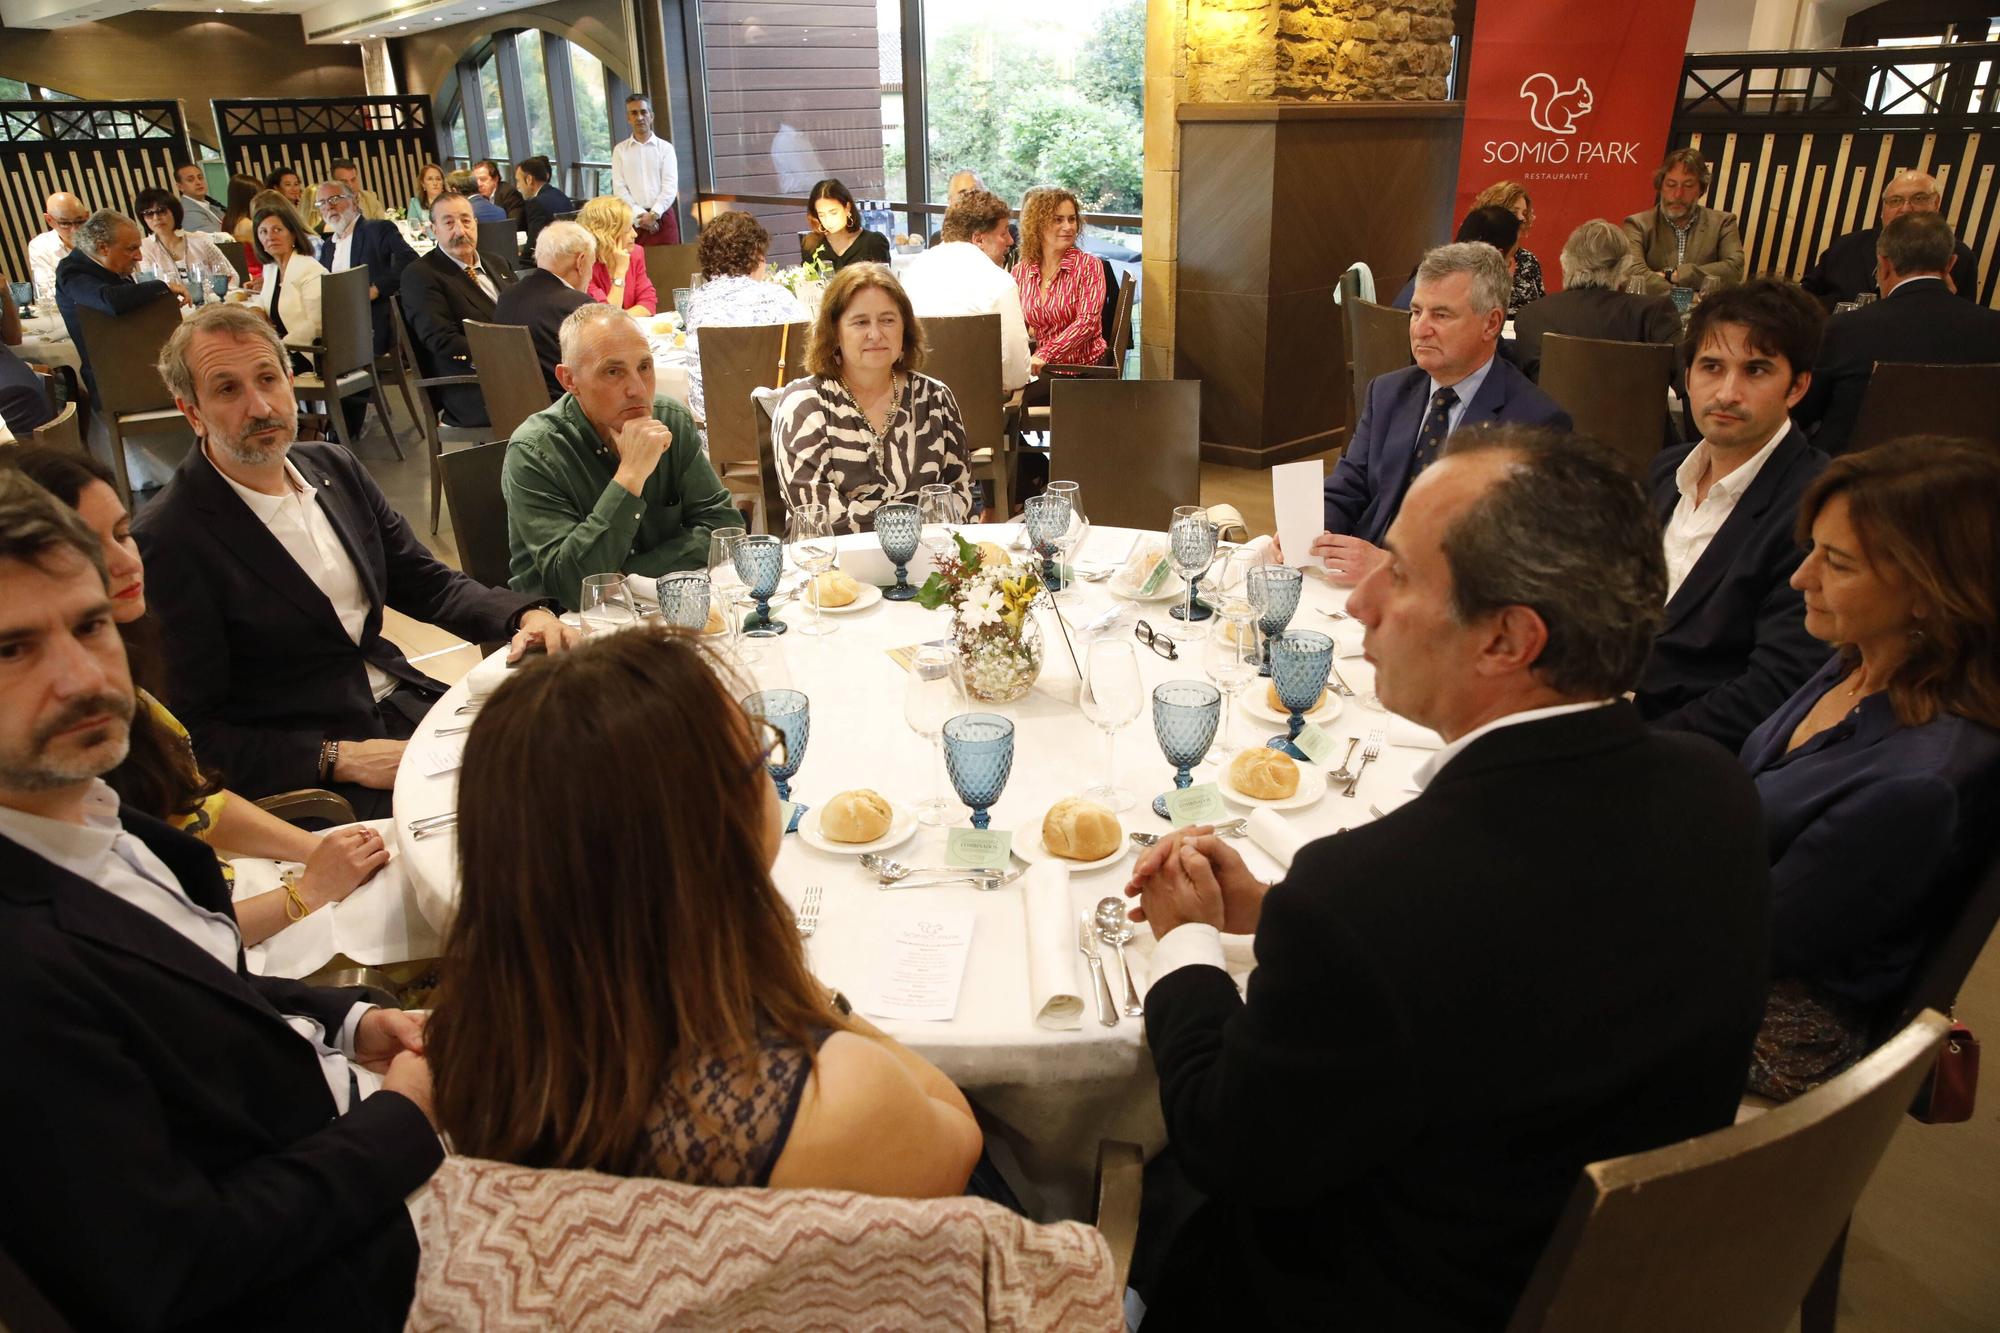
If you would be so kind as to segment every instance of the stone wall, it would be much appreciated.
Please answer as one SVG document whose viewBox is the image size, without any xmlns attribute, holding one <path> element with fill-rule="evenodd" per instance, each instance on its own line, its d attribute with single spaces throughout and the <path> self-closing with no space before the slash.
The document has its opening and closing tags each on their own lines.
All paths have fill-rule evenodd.
<svg viewBox="0 0 2000 1333">
<path fill-rule="evenodd" d="M 1452 59 L 1453 0 L 1280 0 L 1274 57 L 1276 97 L 1339 101 L 1443 100 Z"/>
</svg>

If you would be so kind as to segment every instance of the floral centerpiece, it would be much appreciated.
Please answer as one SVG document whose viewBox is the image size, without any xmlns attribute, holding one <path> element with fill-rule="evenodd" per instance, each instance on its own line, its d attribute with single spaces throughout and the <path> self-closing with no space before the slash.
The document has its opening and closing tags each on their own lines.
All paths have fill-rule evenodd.
<svg viewBox="0 0 2000 1333">
<path fill-rule="evenodd" d="M 1040 673 L 1043 652 L 1040 628 L 1028 613 L 1044 588 L 1034 569 L 1013 563 L 1004 556 L 988 559 L 999 547 L 977 546 L 955 533 L 956 554 L 942 557 L 914 600 L 927 609 L 950 608 L 953 614 L 955 646 L 960 658 L 965 690 L 975 700 L 996 704 L 1024 697 Z"/>
<path fill-rule="evenodd" d="M 831 262 L 823 254 L 811 261 L 772 271 L 769 275 L 770 280 L 783 287 L 810 310 L 818 308 L 817 293 L 823 291 L 824 284 L 832 276 Z"/>
</svg>

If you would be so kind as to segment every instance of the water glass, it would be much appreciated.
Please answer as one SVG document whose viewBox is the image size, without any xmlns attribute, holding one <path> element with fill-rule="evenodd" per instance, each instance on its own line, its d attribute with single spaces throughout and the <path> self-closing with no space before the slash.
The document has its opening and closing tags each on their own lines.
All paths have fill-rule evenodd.
<svg viewBox="0 0 2000 1333">
<path fill-rule="evenodd" d="M 1201 655 L 1204 672 L 1233 706 L 1235 698 L 1258 678 L 1257 641 L 1254 616 L 1246 608 L 1234 609 L 1227 602 L 1213 621 Z M 1218 755 L 1231 755 L 1239 748 L 1230 739 L 1231 722 L 1229 710 L 1224 710 L 1221 733 L 1213 748 Z"/>
<path fill-rule="evenodd" d="M 1258 625 L 1266 640 L 1284 631 L 1296 610 L 1302 591 L 1302 571 L 1282 565 L 1263 565 L 1249 571 L 1245 578 L 1245 596 L 1258 618 Z M 1269 658 L 1267 645 L 1260 674 L 1269 675 Z"/>
<path fill-rule="evenodd" d="M 1144 707 L 1145 695 L 1133 646 L 1122 639 L 1099 639 L 1089 645 L 1084 662 L 1084 677 L 1079 698 L 1085 716 L 1106 733 L 1104 781 L 1081 793 L 1087 798 L 1115 811 L 1128 809 L 1137 801 L 1132 792 L 1117 785 L 1115 778 L 1115 744 L 1117 732 L 1137 719 Z"/>
<path fill-rule="evenodd" d="M 944 796 L 942 772 L 944 767 L 942 736 L 944 723 L 963 707 L 958 677 L 954 670 L 958 654 L 946 647 L 931 645 L 920 647 L 912 658 L 904 699 L 905 720 L 912 730 L 925 739 L 933 754 L 931 795 L 915 806 L 920 822 L 938 827 L 952 821 L 957 807 Z"/>
<path fill-rule="evenodd" d="M 1212 609 L 1197 599 L 1197 587 L 1200 577 L 1214 560 L 1220 532 L 1201 505 L 1178 506 L 1173 512 L 1169 529 L 1169 556 L 1174 569 L 1186 583 L 1185 607 L 1173 607 L 1168 614 L 1190 626 L 1213 615 Z"/>
<path fill-rule="evenodd" d="M 209 277 L 208 283 L 214 297 L 218 302 L 226 299 L 230 283 L 230 274 L 217 274 Z"/>
<path fill-rule="evenodd" d="M 949 718 L 943 725 L 943 743 L 946 768 L 954 788 L 962 801 L 972 809 L 971 822 L 975 828 L 986 829 L 991 825 L 988 810 L 998 799 L 1010 774 L 1014 751 L 1014 723 L 1005 717 L 988 713 L 966 713 Z"/>
<path fill-rule="evenodd" d="M 907 565 L 917 552 L 922 522 L 921 511 L 917 505 L 905 502 L 893 502 L 879 506 L 874 514 L 874 529 L 884 553 L 896 567 L 896 584 L 883 592 L 883 596 L 890 601 L 906 601 L 916 597 L 917 589 L 908 582 Z"/>
<path fill-rule="evenodd" d="M 768 689 L 746 696 L 740 704 L 750 717 L 764 721 L 777 730 L 785 741 L 781 752 L 774 752 L 767 763 L 780 800 L 791 800 L 790 781 L 802 764 L 810 733 L 809 699 L 805 693 L 792 689 Z"/>
<path fill-rule="evenodd" d="M 736 571 L 734 559 L 735 548 L 747 534 L 743 527 L 731 526 L 711 530 L 707 558 L 712 596 L 722 608 L 729 645 L 741 654 L 744 661 L 756 661 L 755 650 L 743 643 L 740 636 L 743 618 L 742 602 L 747 596 L 741 577 Z"/>
<path fill-rule="evenodd" d="M 679 320 L 679 327 L 684 329 L 687 327 L 692 288 L 677 288 L 672 291 L 673 308 Z"/>
<path fill-rule="evenodd" d="M 836 562 L 837 551 L 826 504 L 814 502 L 793 506 L 788 516 L 787 527 L 793 561 L 808 577 L 802 589 L 814 611 L 810 623 L 798 627 L 803 635 L 819 636 L 834 633 L 838 626 L 825 623 L 822 612 L 818 576 L 831 570 Z"/>
<path fill-rule="evenodd" d="M 1273 638 L 1268 645 L 1272 679 L 1280 700 L 1290 713 L 1287 735 L 1273 738 L 1267 743 L 1273 748 L 1283 748 L 1304 729 L 1304 713 L 1315 706 L 1328 680 L 1334 649 L 1333 639 L 1324 633 L 1308 630 L 1290 630 Z"/>
<path fill-rule="evenodd" d="M 756 604 L 756 610 L 742 631 L 746 636 L 760 638 L 775 637 L 786 632 L 789 627 L 783 622 L 773 620 L 769 612 L 769 599 L 777 588 L 783 564 L 782 542 L 775 534 L 748 534 L 737 540 L 732 552 L 733 567 Z"/>
<path fill-rule="evenodd" d="M 921 524 L 921 541 L 932 555 L 934 563 L 941 563 L 954 553 L 955 544 L 952 525 L 964 521 L 966 516 L 957 493 L 949 484 L 933 483 L 920 487 L 918 502 Z"/>
<path fill-rule="evenodd" d="M 24 314 L 31 314 L 35 288 L 32 281 L 10 281 L 9 290 L 20 312 Z"/>
<path fill-rule="evenodd" d="M 1068 534 L 1072 515 L 1069 499 L 1066 495 L 1045 492 L 1029 498 L 1024 507 L 1025 523 L 1028 537 L 1044 562 L 1043 581 L 1052 593 L 1060 590 L 1062 586 L 1057 560 Z"/>
<path fill-rule="evenodd" d="M 620 573 L 591 574 L 582 580 L 579 599 L 580 622 L 587 636 L 595 637 L 637 624 L 639 617 L 629 594 L 624 575 Z"/>
<path fill-rule="evenodd" d="M 1201 681 L 1184 680 L 1166 682 L 1153 690 L 1153 716 L 1156 737 L 1167 760 L 1176 767 L 1175 788 L 1185 789 L 1192 785 L 1192 769 L 1206 757 L 1218 729 L 1221 711 L 1221 693 L 1215 686 Z M 1153 810 L 1162 819 L 1170 818 L 1164 793 L 1154 799 Z"/>
<path fill-rule="evenodd" d="M 657 581 L 657 595 L 663 619 L 670 625 L 701 632 L 706 626 L 711 598 L 710 580 L 707 574 L 698 572 L 682 572 L 662 576 Z"/>
</svg>

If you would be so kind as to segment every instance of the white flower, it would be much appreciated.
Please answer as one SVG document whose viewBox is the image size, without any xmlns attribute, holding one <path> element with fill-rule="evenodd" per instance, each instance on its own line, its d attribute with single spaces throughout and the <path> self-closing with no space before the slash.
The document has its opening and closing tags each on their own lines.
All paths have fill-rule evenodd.
<svg viewBox="0 0 2000 1333">
<path fill-rule="evenodd" d="M 959 616 L 960 623 L 967 629 L 975 630 L 1001 623 L 1005 602 L 993 587 L 975 585 L 968 593 L 960 609 Z"/>
</svg>

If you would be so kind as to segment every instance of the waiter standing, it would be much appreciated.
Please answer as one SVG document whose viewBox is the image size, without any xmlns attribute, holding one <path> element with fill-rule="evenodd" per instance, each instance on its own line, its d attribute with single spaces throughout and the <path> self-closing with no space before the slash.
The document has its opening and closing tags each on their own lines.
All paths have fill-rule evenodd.
<svg viewBox="0 0 2000 1333">
<path fill-rule="evenodd" d="M 612 152 L 613 189 L 616 196 L 632 208 L 639 246 L 678 244 L 682 236 L 674 206 L 678 190 L 677 166 L 672 144 L 653 132 L 654 110 L 649 96 L 635 92 L 626 99 L 626 113 L 634 135 L 616 145 Z"/>
</svg>

